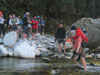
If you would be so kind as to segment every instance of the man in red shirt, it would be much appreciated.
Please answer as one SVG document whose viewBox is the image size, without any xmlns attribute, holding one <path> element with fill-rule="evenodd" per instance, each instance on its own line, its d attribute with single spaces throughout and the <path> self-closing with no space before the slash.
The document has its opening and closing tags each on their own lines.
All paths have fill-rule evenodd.
<svg viewBox="0 0 100 75">
<path fill-rule="evenodd" d="M 36 15 L 32 21 L 32 31 L 33 39 L 36 39 L 36 34 L 38 30 L 38 26 L 39 20 L 38 22 Z"/>
</svg>

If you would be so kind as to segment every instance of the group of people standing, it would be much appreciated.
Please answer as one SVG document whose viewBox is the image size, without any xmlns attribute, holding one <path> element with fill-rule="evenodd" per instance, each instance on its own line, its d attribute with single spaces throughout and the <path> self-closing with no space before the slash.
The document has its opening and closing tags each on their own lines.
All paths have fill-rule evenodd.
<svg viewBox="0 0 100 75">
<path fill-rule="evenodd" d="M 84 32 L 83 29 L 79 28 L 81 27 L 77 28 L 76 26 L 72 26 L 70 30 L 71 36 L 70 37 L 71 41 L 73 44 L 73 54 L 72 59 L 77 63 L 75 64 L 79 65 L 79 62 L 78 62 L 81 58 L 81 61 L 84 67 L 84 70 L 87 70 L 85 56 L 84 49 L 82 48 L 86 47 L 87 41 L 88 43 L 88 38 L 86 34 L 86 30 L 84 28 Z M 58 48 L 60 56 L 62 53 L 61 44 L 63 44 L 64 54 L 66 54 L 66 48 L 65 44 L 66 38 L 66 32 L 64 31 L 66 31 L 63 26 L 63 24 L 60 24 L 59 27 L 56 32 L 55 36 L 55 40 L 59 41 L 58 42 Z"/>
<path fill-rule="evenodd" d="M 21 36 L 20 32 L 21 34 L 22 32 L 22 38 L 24 39 L 28 39 L 28 37 L 31 33 L 32 35 L 32 39 L 36 39 L 36 36 L 35 38 L 36 33 L 44 33 L 45 23 L 44 19 L 42 18 L 44 17 L 37 16 L 31 17 L 29 12 L 26 12 L 22 18 L 19 16 L 18 17 L 14 14 L 9 15 L 9 19 L 8 20 L 4 20 L 3 14 L 0 10 L 0 36 L 2 31 L 3 32 L 3 36 L 5 36 L 5 31 L 6 33 L 5 29 L 7 29 L 7 32 L 14 31 L 18 34 L 18 37 Z M 7 27 L 5 27 L 5 22 L 7 25 Z"/>
</svg>

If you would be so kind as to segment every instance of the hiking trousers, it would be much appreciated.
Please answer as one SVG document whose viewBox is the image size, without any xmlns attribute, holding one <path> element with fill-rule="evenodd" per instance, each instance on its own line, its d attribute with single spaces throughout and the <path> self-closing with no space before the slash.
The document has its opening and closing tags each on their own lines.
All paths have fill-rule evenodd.
<svg viewBox="0 0 100 75">
<path fill-rule="evenodd" d="M 3 32 L 3 36 L 5 36 L 5 28 L 4 24 L 0 24 L 0 35 L 1 37 L 1 32 Z"/>
</svg>

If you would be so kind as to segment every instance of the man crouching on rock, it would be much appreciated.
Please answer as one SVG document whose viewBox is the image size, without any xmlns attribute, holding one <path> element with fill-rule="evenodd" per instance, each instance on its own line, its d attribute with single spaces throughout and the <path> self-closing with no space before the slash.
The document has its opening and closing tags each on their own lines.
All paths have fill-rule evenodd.
<svg viewBox="0 0 100 75">
<path fill-rule="evenodd" d="M 58 42 L 58 48 L 60 56 L 61 54 L 61 42 L 63 44 L 64 48 L 64 54 L 66 54 L 65 39 L 66 35 L 65 29 L 63 28 L 63 24 L 59 24 L 59 27 L 56 32 L 55 37 L 55 38 Z"/>
<path fill-rule="evenodd" d="M 84 70 L 87 70 L 86 66 L 88 66 L 86 64 L 85 55 L 83 51 L 82 42 L 85 41 L 86 41 L 87 43 L 88 39 L 84 33 L 82 32 L 81 28 L 77 28 L 77 30 L 75 26 L 72 26 L 71 28 L 71 32 L 72 36 L 71 37 L 73 41 L 73 51 L 74 49 L 72 59 L 76 61 L 76 64 L 80 65 L 79 64 L 78 62 L 81 58 L 81 61 L 84 67 Z"/>
</svg>

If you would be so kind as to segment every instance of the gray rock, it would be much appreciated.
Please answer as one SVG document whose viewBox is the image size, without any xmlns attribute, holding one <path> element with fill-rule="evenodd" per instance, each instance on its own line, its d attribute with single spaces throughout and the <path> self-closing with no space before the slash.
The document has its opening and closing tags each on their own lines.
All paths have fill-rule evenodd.
<svg viewBox="0 0 100 75">
<path fill-rule="evenodd" d="M 74 26 L 83 28 L 87 28 L 86 29 L 89 35 L 88 37 L 89 39 L 88 44 L 89 48 L 93 48 L 91 49 L 96 48 L 99 46 L 100 46 L 100 19 L 84 18 L 83 18 L 79 20 L 75 23 L 71 25 Z M 67 33 L 68 36 L 70 33 L 70 28 Z"/>
<path fill-rule="evenodd" d="M 13 47 L 16 43 L 18 38 L 17 37 L 17 33 L 13 31 L 8 33 L 7 33 L 4 38 L 3 41 L 4 45 L 9 47 Z"/>
<path fill-rule="evenodd" d="M 8 54 L 8 50 L 2 45 L 0 45 L 0 56 L 7 56 Z"/>
<path fill-rule="evenodd" d="M 49 55 L 47 51 L 41 51 L 41 56 L 49 56 Z"/>
<path fill-rule="evenodd" d="M 43 60 L 44 61 L 47 63 L 48 63 L 52 60 L 50 58 L 44 57 Z"/>
<path fill-rule="evenodd" d="M 48 56 L 54 55 L 54 53 L 50 51 L 41 51 L 41 56 L 45 56 L 43 57 Z"/>
</svg>

